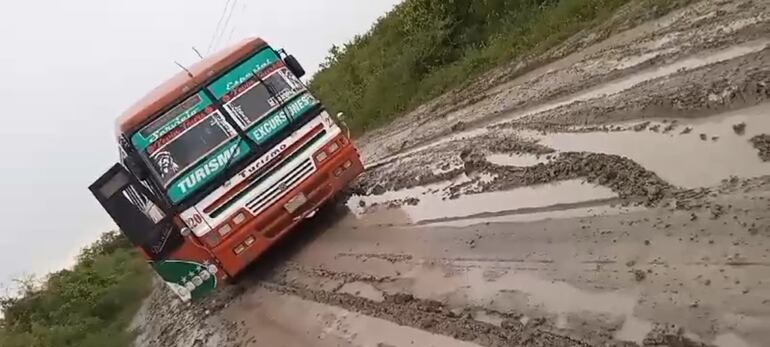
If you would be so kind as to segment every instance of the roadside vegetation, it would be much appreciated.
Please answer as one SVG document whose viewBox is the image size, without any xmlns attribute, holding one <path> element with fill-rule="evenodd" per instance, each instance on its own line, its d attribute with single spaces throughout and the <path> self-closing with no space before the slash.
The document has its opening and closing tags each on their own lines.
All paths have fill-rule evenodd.
<svg viewBox="0 0 770 347">
<path fill-rule="evenodd" d="M 0 322 L 0 347 L 54 347 L 76 346 L 80 347 L 131 346 L 133 338 L 127 327 L 151 288 L 150 270 L 143 259 L 124 237 L 119 232 L 110 232 L 102 235 L 99 240 L 82 251 L 75 266 L 70 270 L 63 270 L 51 274 L 41 283 L 31 280 L 22 281 L 19 295 L 0 299 L 0 307 L 4 315 Z"/>
<path fill-rule="evenodd" d="M 545 51 L 578 32 L 596 25 L 607 19 L 621 6 L 631 1 L 639 1 L 649 8 L 653 15 L 660 15 L 679 3 L 688 2 L 678 0 L 405 0 L 384 17 L 380 18 L 366 34 L 358 36 L 341 47 L 333 46 L 321 70 L 312 78 L 311 87 L 333 112 L 346 112 L 348 124 L 356 135 L 385 124 L 402 114 L 451 89 L 468 83 L 483 72 L 525 56 Z"/>
</svg>

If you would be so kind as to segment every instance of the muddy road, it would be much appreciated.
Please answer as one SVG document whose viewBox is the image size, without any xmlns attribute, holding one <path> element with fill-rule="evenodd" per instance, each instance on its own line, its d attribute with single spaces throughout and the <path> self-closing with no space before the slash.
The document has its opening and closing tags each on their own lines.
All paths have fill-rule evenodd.
<svg viewBox="0 0 770 347">
<path fill-rule="evenodd" d="M 770 1 L 700 1 L 658 19 L 621 30 L 605 39 L 587 32 L 547 53 L 541 60 L 554 62 L 522 70 L 521 63 L 495 70 L 465 90 L 452 92 L 359 140 L 368 168 L 343 206 L 332 207 L 310 220 L 233 285 L 209 300 L 189 307 L 178 304 L 162 289 L 151 296 L 137 318 L 139 346 L 679 346 L 762 347 L 770 345 Z M 610 22 L 623 22 L 622 14 Z"/>
</svg>

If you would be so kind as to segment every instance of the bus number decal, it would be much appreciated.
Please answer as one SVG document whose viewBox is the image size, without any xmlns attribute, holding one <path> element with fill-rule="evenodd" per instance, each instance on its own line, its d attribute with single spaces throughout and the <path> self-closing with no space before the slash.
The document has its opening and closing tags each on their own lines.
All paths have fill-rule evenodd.
<svg viewBox="0 0 770 347">
<path fill-rule="evenodd" d="M 186 223 L 191 229 L 194 229 L 203 222 L 203 219 L 201 215 L 197 213 L 194 213 L 191 217 L 187 218 Z"/>
</svg>

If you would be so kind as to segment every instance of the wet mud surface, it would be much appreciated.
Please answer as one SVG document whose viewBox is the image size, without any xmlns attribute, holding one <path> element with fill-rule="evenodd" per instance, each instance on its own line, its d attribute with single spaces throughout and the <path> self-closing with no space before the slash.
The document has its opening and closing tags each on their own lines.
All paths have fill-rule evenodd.
<svg viewBox="0 0 770 347">
<path fill-rule="evenodd" d="M 159 286 L 136 317 L 137 346 L 671 346 L 764 347 L 770 344 L 770 100 L 770 1 L 699 1 L 658 19 L 645 22 L 643 13 L 631 6 L 593 33 L 581 33 L 555 49 L 488 73 L 465 90 L 453 91 L 359 140 L 367 170 L 354 185 L 347 203 L 328 207 L 302 226 L 223 291 L 199 303 L 183 305 Z"/>
</svg>

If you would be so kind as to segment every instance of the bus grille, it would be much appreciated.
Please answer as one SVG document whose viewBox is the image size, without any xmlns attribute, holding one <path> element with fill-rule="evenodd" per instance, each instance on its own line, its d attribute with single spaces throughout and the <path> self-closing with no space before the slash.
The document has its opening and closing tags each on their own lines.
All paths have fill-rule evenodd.
<svg viewBox="0 0 770 347">
<path fill-rule="evenodd" d="M 287 173 L 279 180 L 257 196 L 246 205 L 252 213 L 257 214 L 262 208 L 280 198 L 281 194 L 292 189 L 306 178 L 312 174 L 314 170 L 312 159 L 308 158 L 295 168 Z"/>
</svg>

